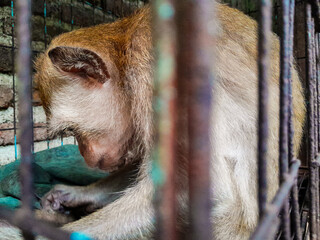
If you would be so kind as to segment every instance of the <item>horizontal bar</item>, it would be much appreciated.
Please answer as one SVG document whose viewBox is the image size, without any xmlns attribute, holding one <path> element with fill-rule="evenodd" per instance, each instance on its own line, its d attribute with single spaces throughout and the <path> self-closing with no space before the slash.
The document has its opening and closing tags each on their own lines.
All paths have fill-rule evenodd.
<svg viewBox="0 0 320 240">
<path fill-rule="evenodd" d="M 27 232 L 31 232 L 37 235 L 40 235 L 49 238 L 53 240 L 68 240 L 70 239 L 71 233 L 62 230 L 52 226 L 42 220 L 38 220 L 32 216 L 28 216 L 27 220 L 23 215 L 22 217 L 14 211 L 0 206 L 0 218 L 4 219 L 11 224 L 21 229 L 22 231 Z"/>
<path fill-rule="evenodd" d="M 16 50 L 20 48 L 17 46 L 14 47 L 1 44 L 0 43 L 0 48 L 7 48 L 12 49 L 12 47 L 15 51 Z M 42 51 L 34 50 L 32 50 L 32 52 L 38 54 L 38 53 L 42 53 Z"/>
<path fill-rule="evenodd" d="M 274 219 L 275 220 L 279 213 L 292 187 L 295 182 L 295 180 L 298 175 L 298 170 L 301 163 L 299 160 L 294 160 L 291 166 L 288 174 L 285 174 L 284 180 L 277 192 L 271 204 L 267 206 L 266 210 L 266 214 L 263 217 L 261 221 L 253 234 L 250 239 L 253 240 L 258 240 L 269 239 L 270 235 L 270 230 L 272 227 Z"/>
<path fill-rule="evenodd" d="M 4 131 L 18 130 L 21 128 L 2 128 L 4 129 L 0 129 L 0 133 L 2 131 Z M 46 126 L 33 126 L 34 130 L 36 128 L 46 128 Z"/>
</svg>

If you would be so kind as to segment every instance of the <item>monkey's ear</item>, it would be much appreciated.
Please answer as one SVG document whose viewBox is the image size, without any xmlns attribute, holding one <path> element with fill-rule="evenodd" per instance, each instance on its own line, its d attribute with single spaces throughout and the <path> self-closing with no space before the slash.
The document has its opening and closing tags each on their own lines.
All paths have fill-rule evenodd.
<svg viewBox="0 0 320 240">
<path fill-rule="evenodd" d="M 74 47 L 56 47 L 49 51 L 48 55 L 55 67 L 73 76 L 80 78 L 87 79 L 92 78 L 97 81 L 103 84 L 105 82 L 111 77 L 109 73 L 106 65 L 102 58 L 92 51 L 86 49 Z"/>
</svg>

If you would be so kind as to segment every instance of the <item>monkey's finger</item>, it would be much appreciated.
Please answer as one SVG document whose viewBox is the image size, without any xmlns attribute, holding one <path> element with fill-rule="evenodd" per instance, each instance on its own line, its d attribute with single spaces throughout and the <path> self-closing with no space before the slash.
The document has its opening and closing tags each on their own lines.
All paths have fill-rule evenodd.
<svg viewBox="0 0 320 240">
<path fill-rule="evenodd" d="M 53 198 L 51 194 L 47 194 L 41 199 L 40 204 L 42 208 L 43 209 L 51 209 L 51 203 L 53 202 Z"/>
</svg>

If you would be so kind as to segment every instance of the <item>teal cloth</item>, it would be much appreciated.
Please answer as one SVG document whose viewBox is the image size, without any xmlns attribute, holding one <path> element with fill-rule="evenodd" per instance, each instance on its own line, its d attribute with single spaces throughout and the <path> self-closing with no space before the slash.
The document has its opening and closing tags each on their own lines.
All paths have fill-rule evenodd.
<svg viewBox="0 0 320 240">
<path fill-rule="evenodd" d="M 107 173 L 88 168 L 76 145 L 66 145 L 39 152 L 34 154 L 34 185 L 35 201 L 34 208 L 40 208 L 39 198 L 40 198 L 56 184 L 79 185 L 87 185 L 96 181 L 108 175 Z M 0 205 L 14 209 L 20 207 L 20 192 L 19 169 L 20 160 L 16 160 L 15 162 L 0 167 Z"/>
</svg>

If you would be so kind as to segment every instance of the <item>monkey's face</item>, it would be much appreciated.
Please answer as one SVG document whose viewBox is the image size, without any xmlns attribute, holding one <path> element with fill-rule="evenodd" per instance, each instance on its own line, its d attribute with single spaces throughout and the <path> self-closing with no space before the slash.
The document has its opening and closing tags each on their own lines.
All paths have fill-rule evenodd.
<svg viewBox="0 0 320 240">
<path fill-rule="evenodd" d="M 104 55 L 99 55 L 95 52 L 90 50 L 77 47 L 70 47 L 58 46 L 50 49 L 36 61 L 37 68 L 36 81 L 38 85 L 41 97 L 47 116 L 51 132 L 56 133 L 68 129 L 72 131 L 78 140 L 80 151 L 89 167 L 97 167 L 104 170 L 112 171 L 117 169 L 125 164 L 127 160 L 124 156 L 127 156 L 127 147 L 133 133 L 132 128 L 130 100 L 126 93 L 121 88 L 119 82 L 120 80 L 118 71 L 111 61 L 108 61 L 108 56 Z"/>
</svg>

